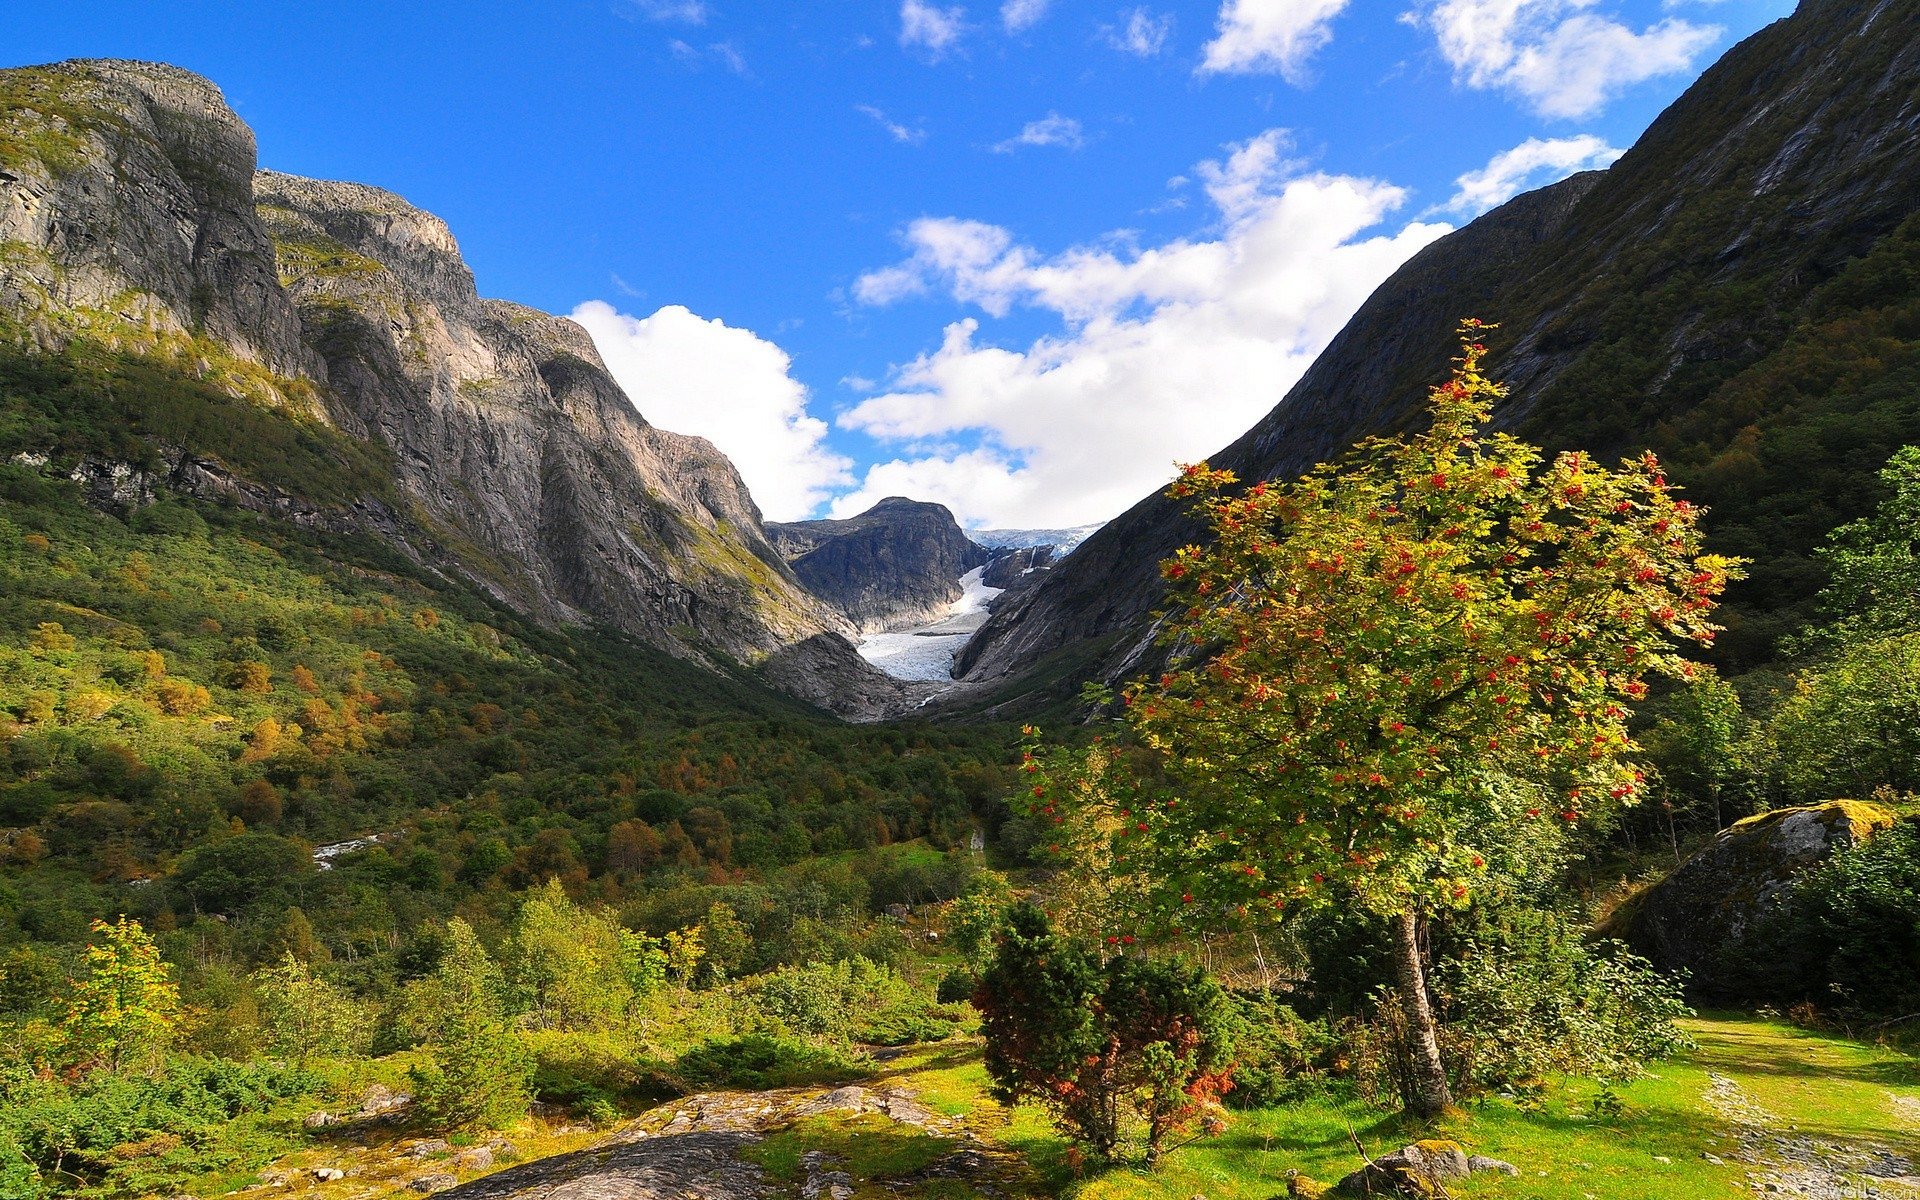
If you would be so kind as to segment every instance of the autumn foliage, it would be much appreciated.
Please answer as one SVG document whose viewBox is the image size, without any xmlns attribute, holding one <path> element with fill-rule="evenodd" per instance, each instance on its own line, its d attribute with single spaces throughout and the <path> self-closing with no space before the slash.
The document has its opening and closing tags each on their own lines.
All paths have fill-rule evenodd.
<svg viewBox="0 0 1920 1200">
<path fill-rule="evenodd" d="M 1606 469 L 1581 451 L 1553 457 L 1488 425 L 1504 389 L 1483 375 L 1479 323 L 1467 322 L 1455 371 L 1431 393 L 1431 426 L 1412 436 L 1371 440 L 1294 481 L 1242 484 L 1230 471 L 1188 466 L 1170 493 L 1189 501 L 1211 536 L 1166 560 L 1168 669 L 1121 695 L 1136 757 L 1033 754 L 1031 800 L 1039 816 L 1064 824 L 1062 843 L 1095 835 L 1099 854 L 1124 878 L 1137 928 L 1111 930 L 1123 940 L 1149 928 L 1200 929 L 1250 914 L 1277 917 L 1335 894 L 1407 923 L 1436 906 L 1464 906 L 1491 872 L 1524 873 L 1561 827 L 1606 806 L 1633 803 L 1644 788 L 1628 718 L 1656 674 L 1686 682 L 1697 670 L 1681 649 L 1712 642 L 1711 610 L 1736 564 L 1703 550 L 1699 510 L 1677 494 L 1651 453 Z M 1422 992 L 1417 961 L 1401 977 Z"/>
</svg>

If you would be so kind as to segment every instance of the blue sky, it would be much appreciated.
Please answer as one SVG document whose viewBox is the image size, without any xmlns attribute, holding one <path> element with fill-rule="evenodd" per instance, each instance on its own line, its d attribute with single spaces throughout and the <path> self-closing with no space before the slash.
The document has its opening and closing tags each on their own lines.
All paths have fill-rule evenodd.
<svg viewBox="0 0 1920 1200">
<path fill-rule="evenodd" d="M 540 3 L 234 3 L 11 0 L 0 36 L 0 63 L 105 55 L 163 60 L 209 75 L 258 132 L 263 166 L 385 186 L 448 220 L 486 293 L 582 318 L 645 415 L 666 427 L 710 436 L 736 460 L 770 518 L 850 514 L 887 493 L 942 500 L 973 526 L 1074 524 L 1106 518 L 1162 483 L 1175 462 L 1215 451 L 1270 408 L 1371 289 L 1413 251 L 1507 194 L 1610 159 L 1732 42 L 1791 10 L 1790 0 L 1009 0 L 788 3 L 748 0 L 544 0 Z"/>
</svg>

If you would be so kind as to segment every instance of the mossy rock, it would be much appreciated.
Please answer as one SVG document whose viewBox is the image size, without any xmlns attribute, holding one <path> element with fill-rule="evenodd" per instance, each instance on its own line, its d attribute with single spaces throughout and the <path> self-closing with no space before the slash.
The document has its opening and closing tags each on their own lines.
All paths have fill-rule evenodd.
<svg viewBox="0 0 1920 1200">
<path fill-rule="evenodd" d="M 1750 967 L 1734 970 L 1745 942 L 1803 872 L 1863 843 L 1895 823 L 1895 814 L 1874 804 L 1844 799 L 1817 805 L 1775 810 L 1745 819 L 1722 831 L 1704 848 L 1640 896 L 1615 922 L 1633 949 L 1664 968 L 1689 972 L 1689 990 L 1703 1000 L 1734 1000 L 1754 985 Z"/>
</svg>

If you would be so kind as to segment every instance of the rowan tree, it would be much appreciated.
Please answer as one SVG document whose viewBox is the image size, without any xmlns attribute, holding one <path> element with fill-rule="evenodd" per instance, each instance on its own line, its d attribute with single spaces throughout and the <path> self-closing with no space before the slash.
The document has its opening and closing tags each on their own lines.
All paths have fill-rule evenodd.
<svg viewBox="0 0 1920 1200">
<path fill-rule="evenodd" d="M 1697 672 L 1678 647 L 1712 641 L 1711 611 L 1736 564 L 1703 551 L 1699 509 L 1678 496 L 1651 453 L 1606 469 L 1581 451 L 1554 456 L 1487 426 L 1504 389 L 1482 374 L 1481 324 L 1468 321 L 1453 376 L 1431 392 L 1429 428 L 1401 438 L 1371 439 L 1294 481 L 1250 484 L 1203 464 L 1185 468 L 1170 491 L 1208 525 L 1209 543 L 1184 547 L 1161 566 L 1170 593 L 1164 637 L 1173 649 L 1166 673 L 1128 686 L 1121 699 L 1135 749 L 1091 755 L 1033 755 L 1028 770 L 1075 763 L 1063 777 L 1037 776 L 1032 804 L 1063 825 L 1062 842 L 1092 834 L 1127 883 L 1136 929 L 1112 930 L 1109 939 L 1127 940 L 1148 927 L 1195 929 L 1224 917 L 1281 917 L 1338 893 L 1390 920 L 1399 997 L 1412 1035 L 1409 1108 L 1431 1114 L 1451 1105 L 1418 939 L 1424 914 L 1468 902 L 1493 871 L 1525 872 L 1530 852 L 1552 840 L 1547 824 L 1570 825 L 1602 806 L 1634 802 L 1644 786 L 1627 720 L 1655 674 L 1686 681 Z"/>
</svg>

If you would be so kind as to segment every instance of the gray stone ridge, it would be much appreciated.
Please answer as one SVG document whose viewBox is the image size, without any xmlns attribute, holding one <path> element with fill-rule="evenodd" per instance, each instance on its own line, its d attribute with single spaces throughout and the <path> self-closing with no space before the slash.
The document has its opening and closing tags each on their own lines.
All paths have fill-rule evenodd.
<svg viewBox="0 0 1920 1200">
<path fill-rule="evenodd" d="M 741 475 L 710 442 L 651 426 L 608 371 L 585 330 L 566 319 L 480 296 L 451 229 L 438 217 L 381 188 L 257 170 L 254 135 L 209 81 L 169 66 L 108 59 L 0 70 L 12 102 L 0 117 L 0 314 L 46 351 L 86 337 L 139 354 L 161 346 L 174 362 L 225 356 L 259 367 L 260 387 L 298 415 L 380 448 L 393 476 L 368 487 L 399 502 L 347 504 L 329 512 L 267 488 L 188 446 L 155 447 L 170 469 L 131 477 L 128 464 L 98 461 L 49 467 L 83 474 L 89 493 L 120 507 L 151 501 L 153 487 L 193 489 L 330 530 L 372 532 L 434 570 L 461 577 L 519 611 L 549 623 L 605 622 L 679 656 L 721 667 L 778 665 L 778 678 L 816 704 L 863 717 L 890 711 L 900 689 L 860 659 L 849 640 L 858 623 L 806 589 L 775 547 Z"/>
</svg>

